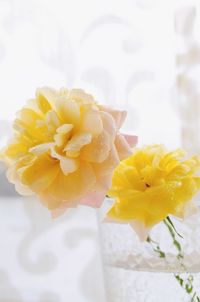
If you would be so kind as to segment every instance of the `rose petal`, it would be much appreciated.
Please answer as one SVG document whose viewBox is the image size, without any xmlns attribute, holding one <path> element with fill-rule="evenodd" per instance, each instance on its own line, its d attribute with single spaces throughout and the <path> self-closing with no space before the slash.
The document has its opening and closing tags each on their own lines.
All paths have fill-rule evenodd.
<svg viewBox="0 0 200 302">
<path fill-rule="evenodd" d="M 134 220 L 129 223 L 130 225 L 134 230 L 138 236 L 141 241 L 146 241 L 151 228 L 147 228 L 144 223 L 143 223 L 140 221 Z"/>
<path fill-rule="evenodd" d="M 107 191 L 110 187 L 112 182 L 112 176 L 114 168 L 119 164 L 120 160 L 116 149 L 115 146 L 112 146 L 109 155 L 105 161 L 101 163 L 97 163 L 93 164 L 94 171 L 97 179 L 96 188 L 100 188 L 104 190 L 106 189 Z"/>
<path fill-rule="evenodd" d="M 30 196 L 34 195 L 34 192 L 30 190 L 30 188 L 24 185 L 19 181 L 21 180 L 17 180 L 15 183 L 15 188 L 17 192 L 21 195 L 26 196 Z"/>
<path fill-rule="evenodd" d="M 111 114 L 115 121 L 117 129 L 120 129 L 125 120 L 126 116 L 127 116 L 127 112 L 125 111 L 114 110 L 114 109 L 108 107 L 102 106 L 103 110 L 109 113 L 110 114 Z"/>
<path fill-rule="evenodd" d="M 106 195 L 106 191 L 102 191 L 100 192 L 93 192 L 86 196 L 78 200 L 78 203 L 82 205 L 89 206 L 95 208 L 99 208 L 102 204 L 104 200 Z"/>
<path fill-rule="evenodd" d="M 61 204 L 60 207 L 59 207 L 55 209 L 51 210 L 51 216 L 53 219 L 57 218 L 65 213 L 67 209 L 72 208 L 73 208 L 77 207 L 77 203 L 76 201 L 71 203 L 64 203 L 63 205 L 62 201 L 60 201 L 58 202 L 57 200 L 57 205 L 58 203 Z M 47 197 L 44 196 L 43 200 L 43 204 L 45 202 L 45 198 Z"/>
<path fill-rule="evenodd" d="M 62 172 L 66 175 L 67 175 L 74 172 L 78 169 L 79 165 L 79 162 L 77 160 L 69 158 L 62 157 L 60 161 L 60 166 L 62 170 Z"/>
<path fill-rule="evenodd" d="M 88 193 L 93 187 L 96 181 L 96 177 L 90 164 L 84 162 L 80 162 L 80 165 L 78 170 L 66 176 L 60 171 L 52 184 L 43 192 L 42 199 L 46 201 L 49 209 L 54 209 L 60 207 L 60 201 L 64 204 L 69 205 Z M 56 204 L 57 201 L 59 204 Z"/>
<path fill-rule="evenodd" d="M 107 132 L 103 131 L 98 137 L 94 137 L 92 141 L 89 145 L 83 147 L 81 154 L 81 156 L 83 159 L 92 163 L 98 162 L 100 163 L 104 161 L 108 156 L 110 151 L 110 138 Z"/>
<path fill-rule="evenodd" d="M 49 104 L 50 102 L 51 107 L 53 107 L 57 95 L 57 91 L 54 89 L 47 87 L 41 87 L 43 88 L 38 88 L 36 91 L 36 99 L 41 97 L 45 99 Z M 33 106 L 34 109 L 35 101 L 35 100 L 31 100 L 31 103 Z"/>
<path fill-rule="evenodd" d="M 78 101 L 82 101 L 80 102 L 86 104 L 94 103 L 94 99 L 92 95 L 86 93 L 84 90 L 80 89 L 72 89 L 69 93 L 69 97 Z"/>
<path fill-rule="evenodd" d="M 112 141 L 114 139 L 116 134 L 117 128 L 115 122 L 115 121 L 112 116 L 112 115 L 106 112 L 101 111 L 100 114 L 101 114 L 101 118 L 103 123 L 103 127 L 106 132 L 110 135 Z"/>
<path fill-rule="evenodd" d="M 59 134 L 66 134 L 70 132 L 73 128 L 73 125 L 71 124 L 63 124 L 63 125 L 58 128 L 57 128 L 56 132 Z"/>
<path fill-rule="evenodd" d="M 46 191 L 44 192 L 40 192 L 38 195 L 39 198 L 41 202 L 44 206 L 48 207 L 49 210 L 53 211 L 60 207 L 60 206 L 62 203 L 62 199 L 59 199 L 54 196 L 50 194 L 46 193 Z"/>
<path fill-rule="evenodd" d="M 59 163 L 54 161 L 45 155 L 43 155 L 39 157 L 31 164 L 32 165 L 26 166 L 18 170 L 20 174 L 20 178 L 23 184 L 27 186 L 33 191 L 37 193 L 46 189 L 49 187 L 56 177 L 59 171 Z"/>
<path fill-rule="evenodd" d="M 11 144 L 7 146 L 9 147 L 5 148 L 4 152 L 5 156 L 9 157 L 10 158 L 16 159 L 20 157 L 20 156 L 24 156 L 28 151 L 28 146 L 24 145 L 20 143 L 15 143 L 17 144 Z M 2 156 L 3 158 L 3 155 Z"/>
<path fill-rule="evenodd" d="M 45 91 L 44 91 L 40 89 L 39 88 L 36 92 L 36 98 L 38 107 L 40 111 L 44 114 L 45 114 L 49 111 L 52 110 L 52 107 L 49 101 L 48 102 L 48 98 L 44 95 L 46 94 Z"/>
<path fill-rule="evenodd" d="M 17 173 L 17 169 L 15 164 L 11 166 L 7 169 L 6 175 L 9 181 L 10 182 L 14 184 L 15 184 L 15 188 L 18 193 L 25 196 L 30 196 L 34 194 L 34 192 L 30 190 L 30 188 L 22 184 Z"/>
<path fill-rule="evenodd" d="M 56 100 L 56 109 L 59 115 L 63 122 L 69 124 L 73 124 L 76 128 L 79 124 L 80 120 L 80 108 L 78 104 L 74 100 L 63 98 L 65 97 L 60 97 L 60 98 Z"/>
<path fill-rule="evenodd" d="M 79 161 L 78 160 L 66 157 L 63 156 L 58 153 L 55 148 L 51 148 L 51 156 L 54 158 L 58 159 L 60 161 L 60 165 L 62 172 L 66 175 L 67 175 L 74 172 L 78 169 L 79 165 Z"/>
<path fill-rule="evenodd" d="M 60 126 L 60 122 L 57 114 L 55 111 L 52 110 L 50 111 L 46 114 L 46 124 L 48 128 L 48 129 L 51 133 L 55 133 L 57 128 Z"/>
<path fill-rule="evenodd" d="M 99 112 L 95 110 L 88 110 L 88 111 L 84 113 L 82 118 L 81 129 L 83 132 L 87 132 L 93 134 L 91 135 L 96 136 L 98 135 L 102 132 L 103 128 L 103 124 L 101 118 L 101 116 Z"/>
<path fill-rule="evenodd" d="M 57 134 L 54 135 L 54 139 L 57 146 L 60 147 L 65 145 L 69 138 L 71 134 L 73 127 L 73 125 L 71 124 L 65 124 L 61 126 L 56 130 Z"/>
<path fill-rule="evenodd" d="M 38 156 L 43 154 L 44 153 L 48 152 L 50 148 L 55 144 L 53 143 L 43 143 L 45 144 L 41 144 L 36 146 L 29 149 L 29 152 L 34 154 Z"/>
<path fill-rule="evenodd" d="M 89 133 L 78 133 L 80 134 L 75 134 L 72 138 L 66 145 L 64 149 L 64 151 L 66 151 L 67 156 L 73 157 L 77 157 L 79 154 L 82 147 L 89 144 L 90 143 L 92 139 L 92 135 Z"/>
<path fill-rule="evenodd" d="M 123 135 L 119 134 L 116 137 L 115 141 L 115 145 L 120 159 L 121 160 L 131 155 L 132 154 L 132 150 L 129 145 L 127 141 Z"/>
<path fill-rule="evenodd" d="M 138 137 L 133 135 L 122 134 L 123 136 L 126 140 L 130 147 L 134 147 L 138 142 Z"/>
<path fill-rule="evenodd" d="M 64 214 L 66 210 L 65 208 L 57 208 L 59 209 L 52 210 L 51 212 L 51 216 L 54 220 L 55 219 Z"/>
</svg>

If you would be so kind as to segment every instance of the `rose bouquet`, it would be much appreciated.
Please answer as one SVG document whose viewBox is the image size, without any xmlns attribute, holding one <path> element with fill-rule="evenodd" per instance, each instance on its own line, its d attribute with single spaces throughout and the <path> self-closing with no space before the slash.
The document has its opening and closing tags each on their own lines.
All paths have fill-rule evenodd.
<svg viewBox="0 0 200 302">
<path fill-rule="evenodd" d="M 200 169 L 200 160 L 197 155 L 185 160 L 185 152 L 179 149 L 169 153 L 162 145 L 153 145 L 133 150 L 137 142 L 137 137 L 119 133 L 126 116 L 126 112 L 113 109 L 97 103 L 92 96 L 79 89 L 68 90 L 64 89 L 56 90 L 49 88 L 41 88 L 36 91 L 35 98 L 28 101 L 24 108 L 18 113 L 13 125 L 13 136 L 6 147 L 2 151 L 0 157 L 7 166 L 7 176 L 9 181 L 14 184 L 17 191 L 23 195 L 36 195 L 39 199 L 51 212 L 53 217 L 60 215 L 68 208 L 83 205 L 95 208 L 101 207 L 104 199 L 109 196 L 113 202 L 104 219 L 105 223 L 129 224 L 134 230 L 142 241 L 146 241 L 160 258 L 166 260 L 166 254 L 155 240 L 151 237 L 150 232 L 154 225 L 163 222 L 177 251 L 177 258 L 183 271 L 187 272 L 187 268 L 184 264 L 184 251 L 179 240 L 182 235 L 177 231 L 172 218 L 175 216 L 182 220 L 186 217 L 195 213 L 198 209 L 193 201 L 193 197 L 200 188 L 200 177 L 196 174 Z M 193 285 L 193 276 L 189 275 L 185 281 L 178 272 L 174 277 L 190 296 L 190 301 L 200 301 L 198 294 Z"/>
</svg>

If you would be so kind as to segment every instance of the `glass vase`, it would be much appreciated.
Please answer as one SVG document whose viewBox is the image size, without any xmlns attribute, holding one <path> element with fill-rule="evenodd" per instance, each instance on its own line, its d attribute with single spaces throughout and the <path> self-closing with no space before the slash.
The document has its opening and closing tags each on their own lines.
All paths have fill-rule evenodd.
<svg viewBox="0 0 200 302">
<path fill-rule="evenodd" d="M 165 258 L 160 257 L 148 242 L 141 242 L 134 231 L 129 224 L 103 223 L 102 221 L 108 208 L 112 205 L 112 200 L 107 199 L 100 213 L 100 231 L 105 280 L 105 284 L 108 302 L 131 302 L 135 301 L 140 302 L 165 302 L 172 301 L 179 302 L 199 301 L 192 298 L 180 285 L 175 277 L 177 273 L 184 280 L 192 275 L 194 277 L 193 284 L 197 296 L 200 292 L 200 243 L 199 239 L 200 227 L 200 217 L 198 213 L 183 221 L 171 217 L 176 228 L 183 238 L 178 238 L 184 254 L 183 266 L 177 256 L 177 250 L 173 242 L 166 225 L 162 222 L 153 228 L 151 232 L 151 238 L 158 243 L 161 250 L 165 252 Z"/>
</svg>

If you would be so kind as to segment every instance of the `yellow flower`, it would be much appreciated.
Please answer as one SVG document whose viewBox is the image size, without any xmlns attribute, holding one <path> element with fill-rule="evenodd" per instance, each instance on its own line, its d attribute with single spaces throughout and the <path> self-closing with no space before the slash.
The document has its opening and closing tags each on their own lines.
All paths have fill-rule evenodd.
<svg viewBox="0 0 200 302">
<path fill-rule="evenodd" d="M 113 174 L 112 187 L 109 192 L 109 196 L 115 198 L 115 202 L 107 214 L 107 221 L 116 221 L 130 224 L 136 231 L 141 239 L 145 239 L 150 228 L 164 219 L 170 214 L 182 218 L 194 212 L 195 206 L 191 199 L 196 194 L 200 187 L 200 178 L 194 174 L 200 169 L 200 160 L 196 156 L 186 160 L 182 160 L 185 154 L 181 149 L 169 152 L 161 145 L 151 145 L 140 149 L 136 149 L 134 153 L 128 158 L 124 160 L 118 165 Z"/>
<path fill-rule="evenodd" d="M 36 194 L 45 205 L 56 215 L 64 211 L 66 207 L 75 206 L 79 203 L 96 207 L 100 206 L 108 188 L 111 184 L 112 174 L 113 170 L 119 162 L 121 158 L 124 158 L 131 154 L 131 150 L 130 146 L 136 144 L 136 137 L 121 135 L 119 130 L 126 116 L 126 112 L 113 110 L 102 106 L 95 102 L 92 96 L 79 89 L 74 89 L 70 90 L 64 89 L 56 90 L 48 88 L 37 89 L 35 98 L 28 101 L 26 106 L 19 112 L 13 126 L 14 130 L 14 137 L 3 151 L 2 157 L 8 166 L 7 176 L 10 181 L 15 184 L 16 190 L 23 195 Z"/>
</svg>

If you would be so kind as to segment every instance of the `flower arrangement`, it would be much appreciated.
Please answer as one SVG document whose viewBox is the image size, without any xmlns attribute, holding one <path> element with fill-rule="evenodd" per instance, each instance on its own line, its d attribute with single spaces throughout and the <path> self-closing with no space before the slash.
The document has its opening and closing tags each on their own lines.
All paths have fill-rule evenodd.
<svg viewBox="0 0 200 302">
<path fill-rule="evenodd" d="M 142 241 L 147 241 L 160 258 L 166 258 L 166 254 L 150 236 L 150 231 L 156 224 L 164 222 L 177 250 L 177 256 L 183 269 L 188 271 L 184 264 L 184 252 L 178 239 L 182 235 L 177 232 L 171 217 L 175 216 L 183 219 L 199 210 L 193 201 L 193 196 L 200 190 L 200 177 L 197 173 L 200 169 L 200 160 L 197 155 L 185 160 L 185 151 L 178 149 L 169 153 L 163 145 L 152 145 L 141 148 L 134 148 L 137 143 L 137 137 L 120 133 L 120 129 L 126 117 L 126 112 L 113 109 L 97 103 L 92 96 L 79 89 L 68 90 L 64 89 L 57 90 L 45 87 L 37 90 L 34 99 L 29 100 L 24 108 L 18 113 L 13 125 L 13 137 L 2 151 L 0 157 L 7 166 L 7 176 L 9 181 L 14 184 L 17 191 L 23 195 L 36 195 L 39 199 L 51 212 L 53 217 L 60 215 L 68 208 L 84 205 L 96 208 L 101 206 L 105 196 L 110 196 L 114 201 L 105 218 L 105 222 L 130 224 Z M 185 281 L 180 274 L 175 274 L 175 278 L 190 296 L 191 301 L 199 302 L 200 298 L 193 287 L 193 278 L 191 274 Z"/>
<path fill-rule="evenodd" d="M 25 107 L 18 113 L 13 125 L 14 131 L 14 135 L 7 147 L 4 148 L 1 155 L 8 167 L 7 175 L 10 182 L 15 184 L 16 190 L 23 195 L 29 195 L 36 194 L 44 205 L 49 208 L 53 216 L 60 215 L 67 207 L 74 207 L 79 204 L 83 204 L 94 207 L 99 207 L 104 199 L 105 195 L 111 184 L 112 178 L 112 172 L 122 159 L 131 154 L 131 149 L 136 143 L 137 139 L 135 136 L 123 135 L 119 132 L 126 116 L 126 112 L 114 110 L 98 104 L 91 95 L 87 94 L 82 90 L 76 89 L 69 90 L 65 89 L 56 90 L 48 88 L 37 89 L 35 98 L 28 101 Z"/>
</svg>

